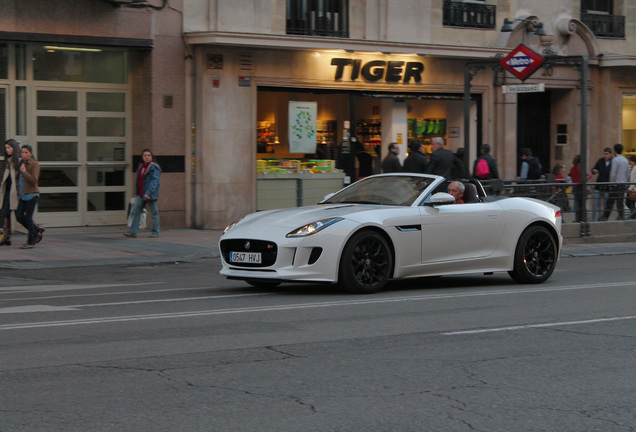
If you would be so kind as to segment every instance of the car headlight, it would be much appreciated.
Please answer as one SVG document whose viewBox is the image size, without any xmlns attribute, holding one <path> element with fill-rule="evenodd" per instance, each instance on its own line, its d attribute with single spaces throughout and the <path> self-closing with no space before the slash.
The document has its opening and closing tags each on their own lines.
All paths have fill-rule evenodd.
<svg viewBox="0 0 636 432">
<path fill-rule="evenodd" d="M 305 225 L 294 230 L 290 232 L 286 235 L 287 238 L 302 237 L 308 236 L 316 233 L 344 219 L 345 218 L 339 217 L 330 218 L 321 220 Z"/>
<path fill-rule="evenodd" d="M 230 230 L 244 218 L 242 217 L 229 224 L 226 228 L 225 228 L 222 235 L 226 233 Z"/>
</svg>

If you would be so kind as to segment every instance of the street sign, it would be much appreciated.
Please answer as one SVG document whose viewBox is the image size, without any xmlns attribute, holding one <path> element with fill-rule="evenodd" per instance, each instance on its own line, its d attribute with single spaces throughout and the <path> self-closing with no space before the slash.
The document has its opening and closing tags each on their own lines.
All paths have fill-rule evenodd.
<svg viewBox="0 0 636 432">
<path fill-rule="evenodd" d="M 504 94 L 513 93 L 524 93 L 545 92 L 545 83 L 540 83 L 538 84 L 527 84 L 507 85 L 503 85 L 502 88 Z"/>
<path fill-rule="evenodd" d="M 523 81 L 526 79 L 543 63 L 544 59 L 530 48 L 523 43 L 520 44 L 507 55 L 500 63 L 501 66 L 518 78 Z"/>
</svg>

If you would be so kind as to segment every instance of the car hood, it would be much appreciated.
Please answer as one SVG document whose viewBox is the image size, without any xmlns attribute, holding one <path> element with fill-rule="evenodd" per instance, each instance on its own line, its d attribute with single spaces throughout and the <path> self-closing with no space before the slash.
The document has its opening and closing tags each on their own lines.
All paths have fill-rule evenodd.
<svg viewBox="0 0 636 432">
<path fill-rule="evenodd" d="M 375 205 L 345 204 L 325 204 L 295 208 L 291 208 L 259 212 L 248 215 L 238 225 L 246 227 L 252 224 L 257 224 L 262 227 L 269 226 L 283 227 L 293 229 L 316 221 L 333 217 L 346 217 L 353 214 L 381 208 L 388 208 L 387 206 Z"/>
</svg>

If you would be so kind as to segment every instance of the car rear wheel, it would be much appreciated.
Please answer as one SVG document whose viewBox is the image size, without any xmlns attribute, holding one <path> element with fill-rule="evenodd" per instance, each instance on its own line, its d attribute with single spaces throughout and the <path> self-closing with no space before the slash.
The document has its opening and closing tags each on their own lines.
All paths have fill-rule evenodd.
<svg viewBox="0 0 636 432">
<path fill-rule="evenodd" d="M 383 289 L 390 277 L 393 265 L 393 257 L 388 243 L 382 235 L 373 231 L 361 231 L 353 235 L 345 247 L 340 261 L 339 278 L 339 284 L 341 288 L 350 293 L 361 294 L 375 293 Z"/>
<path fill-rule="evenodd" d="M 553 235 L 545 228 L 541 226 L 533 226 L 522 233 L 516 248 L 514 260 L 514 266 L 513 271 L 509 272 L 510 276 L 516 281 L 520 283 L 541 283 L 547 280 L 552 274 L 555 268 L 557 260 L 557 245 Z"/>
</svg>

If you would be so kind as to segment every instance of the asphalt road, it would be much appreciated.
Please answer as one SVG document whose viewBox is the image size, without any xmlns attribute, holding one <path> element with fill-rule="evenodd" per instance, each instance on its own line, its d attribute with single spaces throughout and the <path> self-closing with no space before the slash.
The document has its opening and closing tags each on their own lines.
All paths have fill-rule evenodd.
<svg viewBox="0 0 636 432">
<path fill-rule="evenodd" d="M 393 283 L 387 291 L 368 296 L 344 295 L 328 285 L 284 285 L 272 290 L 258 290 L 243 283 L 218 277 L 218 259 L 179 264 L 2 271 L 0 284 L 0 432 L 65 431 L 491 431 L 632 431 L 636 429 L 636 283 L 633 273 L 634 255 L 563 258 L 551 280 L 542 285 L 516 285 L 507 275 L 450 277 Z"/>
</svg>

